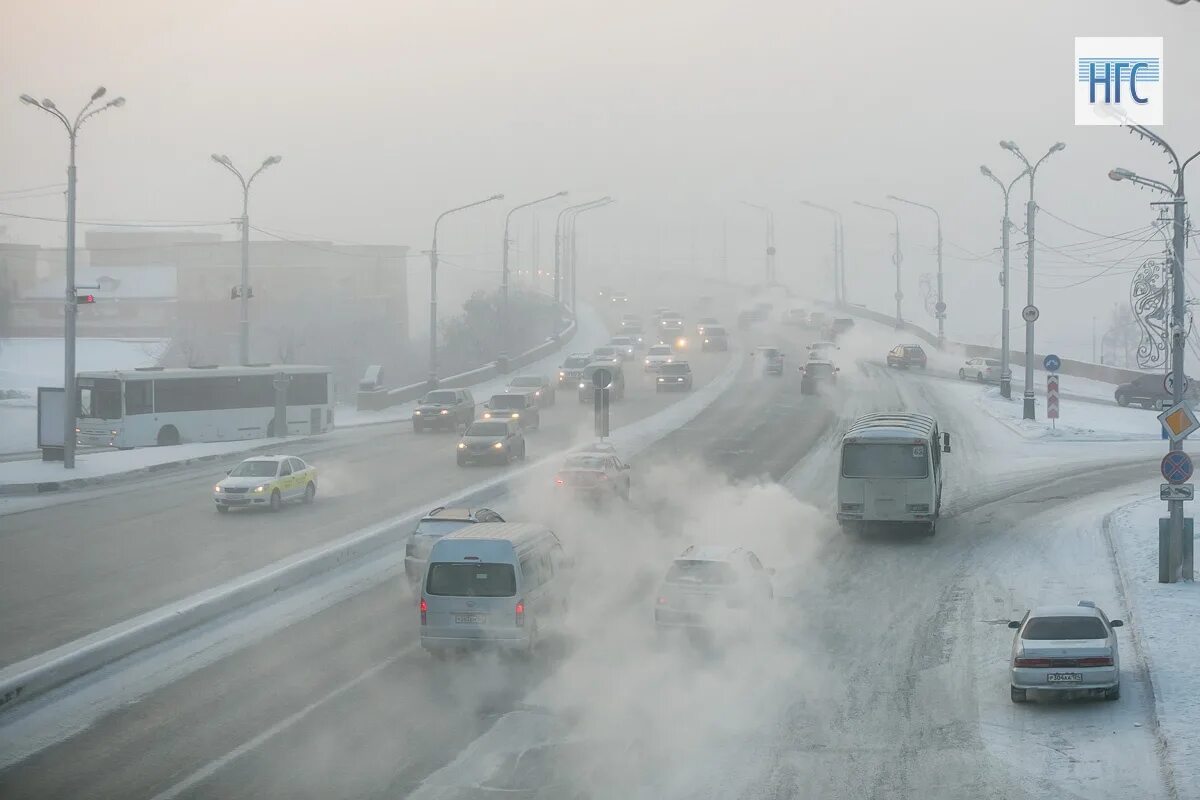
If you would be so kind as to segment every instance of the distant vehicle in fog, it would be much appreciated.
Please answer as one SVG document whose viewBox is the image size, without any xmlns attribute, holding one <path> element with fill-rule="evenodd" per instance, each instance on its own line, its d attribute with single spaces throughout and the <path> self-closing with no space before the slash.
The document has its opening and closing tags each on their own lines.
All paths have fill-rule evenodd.
<svg viewBox="0 0 1200 800">
<path fill-rule="evenodd" d="M 674 361 L 674 351 L 670 344 L 657 344 L 649 348 L 644 359 L 644 371 L 649 372 L 657 372 L 663 365 Z"/>
<path fill-rule="evenodd" d="M 512 378 L 506 387 L 506 393 L 532 393 L 539 407 L 546 407 L 554 405 L 556 401 L 556 389 L 545 376 L 535 375 L 520 375 Z"/>
<path fill-rule="evenodd" d="M 465 507 L 438 507 L 431 510 L 420 520 L 406 543 L 405 562 L 405 571 L 410 587 L 419 592 L 426 567 L 429 554 L 436 542 L 446 535 L 472 524 L 486 522 L 502 522 L 506 521 L 496 512 L 487 508 L 472 509 Z"/>
<path fill-rule="evenodd" d="M 554 477 L 555 488 L 562 492 L 591 499 L 603 499 L 613 497 L 629 499 L 631 481 L 629 473 L 630 467 L 619 459 L 614 453 L 575 453 L 568 455 Z"/>
<path fill-rule="evenodd" d="M 592 359 L 590 353 L 576 353 L 568 356 L 558 370 L 558 383 L 560 387 L 573 387 L 578 381 L 583 370 Z"/>
<path fill-rule="evenodd" d="M 808 312 L 802 308 L 793 308 L 785 312 L 783 319 L 784 324 L 803 326 L 808 324 Z"/>
<path fill-rule="evenodd" d="M 818 341 L 812 343 L 807 346 L 808 356 L 809 360 L 833 360 L 833 354 L 840 349 L 833 341 Z"/>
<path fill-rule="evenodd" d="M 888 354 L 886 360 L 887 366 L 902 368 L 918 367 L 924 370 L 927 366 L 927 355 L 921 346 L 916 344 L 901 344 L 893 348 Z"/>
<path fill-rule="evenodd" d="M 800 389 L 802 395 L 816 394 L 822 386 L 836 384 L 839 370 L 832 361 L 824 360 L 810 360 L 798 369 L 802 374 Z"/>
<path fill-rule="evenodd" d="M 785 354 L 776 347 L 772 346 L 759 346 L 751 355 L 758 359 L 758 367 L 763 374 L 774 375 L 783 375 L 784 361 Z"/>
<path fill-rule="evenodd" d="M 997 359 L 975 357 L 967 360 L 958 370 L 958 376 L 960 380 L 973 379 L 979 382 L 990 382 L 1000 380 L 1001 362 Z"/>
<path fill-rule="evenodd" d="M 815 330 L 822 331 L 828 326 L 829 318 L 826 313 L 814 311 L 810 313 L 808 321 L 808 327 Z"/>
<path fill-rule="evenodd" d="M 613 292 L 610 297 L 611 302 L 615 304 L 625 304 L 629 302 L 629 297 L 627 293 L 623 292 Z"/>
<path fill-rule="evenodd" d="M 1141 374 L 1132 381 L 1118 385 L 1114 393 L 1114 398 L 1120 406 L 1138 405 L 1144 408 L 1163 408 L 1174 404 L 1174 396 L 1166 391 L 1164 384 L 1164 374 Z M 1186 399 L 1193 403 L 1200 402 L 1200 388 L 1195 381 L 1189 378 L 1187 382 Z"/>
<path fill-rule="evenodd" d="M 530 392 L 498 394 L 491 397 L 485 404 L 481 419 L 486 420 L 509 418 L 517 422 L 522 429 L 535 429 L 540 428 L 540 417 L 539 398 Z"/>
<path fill-rule="evenodd" d="M 1124 625 L 1120 619 L 1110 620 L 1092 601 L 1080 601 L 1076 606 L 1044 606 L 1028 611 L 1021 621 L 1009 621 L 1009 627 L 1016 630 L 1010 657 L 1010 697 L 1013 703 L 1025 703 L 1030 692 L 1062 696 L 1087 695 L 1115 702 L 1120 696 L 1120 662 L 1115 629 Z"/>
<path fill-rule="evenodd" d="M 439 389 L 431 392 L 420 399 L 412 415 L 412 425 L 415 433 L 439 428 L 453 430 L 469 424 L 475 419 L 476 404 L 470 389 Z"/>
<path fill-rule="evenodd" d="M 865 524 L 882 524 L 901 527 L 914 527 L 932 536 L 940 514 L 944 468 L 943 453 L 950 453 L 950 435 L 940 434 L 936 420 L 925 414 L 895 412 L 866 415 L 857 419 L 842 437 L 838 489 L 838 520 L 845 532 L 861 530 Z"/>
<path fill-rule="evenodd" d="M 334 399 L 333 377 L 330 367 L 291 364 L 235 367 L 144 368 L 140 369 L 77 373 L 77 443 L 83 445 L 127 449 L 136 447 L 176 445 L 181 443 L 241 440 L 276 436 L 276 376 L 282 373 L 286 381 L 288 432 L 293 435 L 319 434 L 334 428 Z"/>
<path fill-rule="evenodd" d="M 855 322 L 852 318 L 835 318 L 830 325 L 830 330 L 833 337 L 837 337 L 853 329 Z"/>
<path fill-rule="evenodd" d="M 524 461 L 526 457 L 526 444 L 523 431 L 517 419 L 500 419 L 477 420 L 467 427 L 457 446 L 457 465 L 462 466 L 482 462 L 506 464 L 515 459 Z"/>
<path fill-rule="evenodd" d="M 616 360 L 621 363 L 629 358 L 629 354 L 618 347 L 610 345 L 595 347 L 591 355 L 593 361 L 602 360 Z"/>
<path fill-rule="evenodd" d="M 656 380 L 656 392 L 675 390 L 690 391 L 693 387 L 693 374 L 689 363 L 685 361 L 675 361 L 664 365 L 659 370 L 659 375 Z"/>
<path fill-rule="evenodd" d="M 626 360 L 633 358 L 639 348 L 639 343 L 635 338 L 625 335 L 611 337 L 609 345 L 619 349 Z"/>
<path fill-rule="evenodd" d="M 709 326 L 720 325 L 719 320 L 714 317 L 702 317 L 697 321 L 696 330 L 698 336 L 703 336 L 706 330 Z"/>
<path fill-rule="evenodd" d="M 729 346 L 728 335 L 726 329 L 722 326 L 713 324 L 707 327 L 702 337 L 701 347 L 702 351 L 727 351 Z"/>
<path fill-rule="evenodd" d="M 763 620 L 774 598 L 771 576 L 774 570 L 767 569 L 753 552 L 742 547 L 706 545 L 689 547 L 672 563 L 658 589 L 654 611 L 654 621 L 659 630 L 683 628 L 743 630 L 747 624 L 755 624 Z"/>
<path fill-rule="evenodd" d="M 226 513 L 232 508 L 246 508 L 257 507 L 280 511 L 285 502 L 299 501 L 308 504 L 312 503 L 317 490 L 317 469 L 297 457 L 284 455 L 265 455 L 246 459 L 228 472 L 226 477 L 216 484 L 213 490 L 213 498 L 217 512 Z"/>
<path fill-rule="evenodd" d="M 594 376 L 597 370 L 603 369 L 608 371 L 612 377 L 609 385 L 610 393 L 610 401 L 614 402 L 623 399 L 625 394 L 625 376 L 620 362 L 616 360 L 594 361 L 586 367 L 581 377 L 578 388 L 579 398 L 580 403 L 594 402 Z"/>
<path fill-rule="evenodd" d="M 761 307 L 755 307 L 740 311 L 737 318 L 738 328 L 744 330 L 758 323 L 764 322 L 768 319 L 769 311 Z"/>
<path fill-rule="evenodd" d="M 421 647 L 435 655 L 464 650 L 493 649 L 531 656 L 540 638 L 562 624 L 568 605 L 566 573 L 571 565 L 558 538 L 551 530 L 535 523 L 506 523 L 474 524 L 442 537 L 431 549 L 419 603 Z"/>
</svg>

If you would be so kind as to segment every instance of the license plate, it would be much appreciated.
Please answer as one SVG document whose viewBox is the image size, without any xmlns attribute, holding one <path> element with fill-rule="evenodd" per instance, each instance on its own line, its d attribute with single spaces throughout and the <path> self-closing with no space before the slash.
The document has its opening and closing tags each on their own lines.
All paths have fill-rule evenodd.
<svg viewBox="0 0 1200 800">
<path fill-rule="evenodd" d="M 475 614 L 454 614 L 454 620 L 456 624 L 463 624 L 478 625 L 482 624 L 485 618 L 483 615 Z"/>
<path fill-rule="evenodd" d="M 1049 673 L 1047 676 L 1047 682 L 1052 683 L 1069 683 L 1082 681 L 1082 674 L 1075 672 L 1061 672 L 1059 673 Z"/>
</svg>

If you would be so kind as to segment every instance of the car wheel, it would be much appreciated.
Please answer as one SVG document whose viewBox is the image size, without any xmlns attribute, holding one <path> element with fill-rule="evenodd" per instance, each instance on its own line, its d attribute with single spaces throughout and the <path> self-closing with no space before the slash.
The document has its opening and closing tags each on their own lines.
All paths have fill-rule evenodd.
<svg viewBox="0 0 1200 800">
<path fill-rule="evenodd" d="M 316 488 L 314 483 L 310 481 L 307 483 L 303 497 L 303 504 L 311 504 L 315 498 Z"/>
<path fill-rule="evenodd" d="M 1119 405 L 1123 407 L 1127 407 L 1129 405 L 1130 401 L 1128 396 L 1122 393 L 1116 395 L 1116 400 Z"/>
<path fill-rule="evenodd" d="M 1120 686 L 1118 682 L 1118 685 L 1110 689 L 1105 690 L 1104 695 L 1104 699 L 1107 701 L 1117 701 L 1120 697 Z"/>
<path fill-rule="evenodd" d="M 982 373 L 978 373 L 977 376 L 977 380 L 980 384 L 985 382 L 984 377 Z"/>
<path fill-rule="evenodd" d="M 223 513 L 228 513 L 230 507 L 222 505 L 216 505 L 216 510 L 220 513 L 225 514 Z"/>
<path fill-rule="evenodd" d="M 523 442 L 518 455 L 518 460 L 522 461 L 526 461 L 526 446 Z"/>
<path fill-rule="evenodd" d="M 274 512 L 280 511 L 282 507 L 282 500 L 280 492 L 277 490 L 273 490 L 270 499 L 270 509 Z"/>
<path fill-rule="evenodd" d="M 933 537 L 936 533 L 936 522 L 931 522 L 926 526 L 925 526 L 922 532 L 924 536 L 929 537 Z"/>
<path fill-rule="evenodd" d="M 1013 703 L 1024 703 L 1027 699 L 1027 691 L 1024 689 L 1019 689 L 1013 686 L 1010 686 L 1010 698 Z"/>
<path fill-rule="evenodd" d="M 963 369 L 958 370 L 958 376 L 960 380 L 965 380 L 965 373 Z"/>
</svg>

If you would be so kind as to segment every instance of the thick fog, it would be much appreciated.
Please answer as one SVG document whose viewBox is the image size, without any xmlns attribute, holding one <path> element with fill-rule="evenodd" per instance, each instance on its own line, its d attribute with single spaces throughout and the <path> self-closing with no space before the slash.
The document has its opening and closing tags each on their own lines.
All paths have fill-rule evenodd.
<svg viewBox="0 0 1200 800">
<path fill-rule="evenodd" d="M 207 156 L 219 151 L 246 165 L 277 152 L 285 161 L 255 185 L 251 211 L 255 225 L 288 237 L 429 247 L 432 218 L 443 209 L 502 191 L 508 200 L 446 222 L 442 235 L 445 280 L 457 296 L 494 280 L 506 205 L 565 189 L 576 202 L 611 193 L 620 203 L 580 221 L 581 263 L 598 270 L 720 270 L 724 251 L 730 276 L 750 279 L 762 273 L 763 219 L 740 200 L 771 205 L 776 216 L 779 280 L 829 294 L 830 219 L 796 201 L 809 198 L 845 213 L 848 298 L 885 311 L 891 307 L 891 220 L 850 202 L 885 204 L 890 193 L 938 207 L 944 220 L 948 333 L 959 340 L 997 343 L 1000 193 L 977 169 L 985 162 L 1000 176 L 1016 176 L 1019 162 L 996 143 L 1011 138 L 1035 159 L 1057 140 L 1068 146 L 1038 173 L 1038 202 L 1049 214 L 1103 235 L 1142 229 L 1156 217 L 1149 194 L 1106 179 L 1113 165 L 1169 178 L 1162 154 L 1114 127 L 1074 127 L 1070 77 L 1075 35 L 1165 35 L 1166 138 L 1188 153 L 1200 144 L 1200 111 L 1192 101 L 1200 68 L 1200 13 L 1162 0 L 1027 0 L 990 4 L 928 0 L 845 4 L 688 2 L 520 3 L 158 2 L 123 0 L 102 4 L 13 0 L 0 9 L 0 177 L 0 192 L 61 182 L 67 142 L 51 119 L 16 102 L 24 91 L 74 108 L 99 83 L 128 98 L 126 107 L 90 122 L 80 137 L 80 220 L 221 222 L 239 213 L 237 187 Z M 1039 254 L 1040 345 L 1089 358 L 1092 320 L 1125 298 L 1131 269 L 1163 248 L 1144 231 L 1128 242 L 1104 240 L 1042 214 L 1038 236 L 1047 246 L 1092 245 Z M 920 297 L 919 276 L 935 271 L 933 217 L 920 209 L 897 207 L 902 215 L 905 315 L 931 324 Z M 0 196 L 0 212 L 60 218 L 63 197 L 53 192 Z M 62 246 L 62 225 L 6 216 L 6 240 Z M 426 273 L 419 255 L 409 261 L 413 330 L 420 331 Z M 539 210 L 541 264 L 551 262 L 555 209 Z M 522 258 L 532 258 L 532 215 L 513 219 Z M 1014 220 L 1021 225 L 1026 183 L 1014 190 Z M 1023 268 L 1023 233 L 1014 230 L 1013 266 Z"/>
</svg>

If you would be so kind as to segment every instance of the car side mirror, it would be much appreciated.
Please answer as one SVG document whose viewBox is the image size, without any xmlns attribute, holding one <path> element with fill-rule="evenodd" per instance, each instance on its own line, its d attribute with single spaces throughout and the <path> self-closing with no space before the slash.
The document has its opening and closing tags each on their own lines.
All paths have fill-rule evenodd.
<svg viewBox="0 0 1200 800">
<path fill-rule="evenodd" d="M 947 453 L 951 453 L 951 444 L 950 435 L 947 431 L 947 433 L 943 433 L 943 452 Z"/>
<path fill-rule="evenodd" d="M 1020 628 L 1020 621 L 1013 620 L 1008 622 L 1008 628 L 1016 630 Z"/>
<path fill-rule="evenodd" d="M 1110 627 L 1113 628 L 1123 627 L 1123 621 L 1119 619 L 1110 621 Z"/>
</svg>

